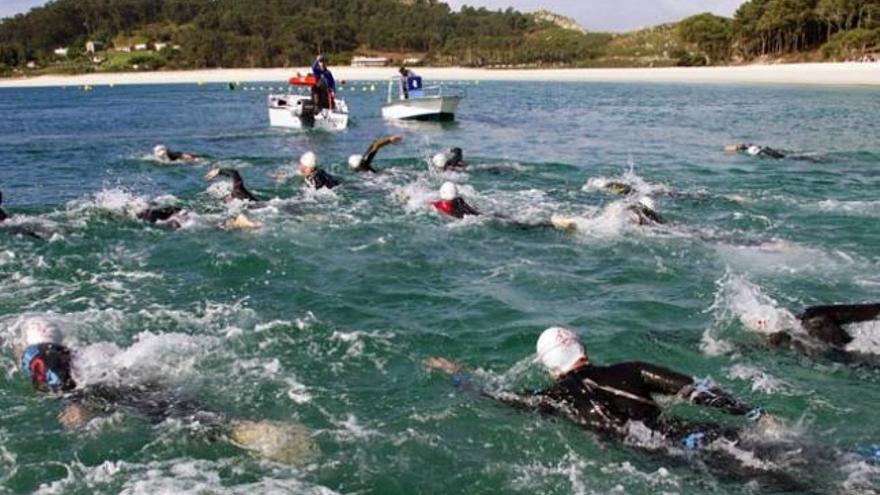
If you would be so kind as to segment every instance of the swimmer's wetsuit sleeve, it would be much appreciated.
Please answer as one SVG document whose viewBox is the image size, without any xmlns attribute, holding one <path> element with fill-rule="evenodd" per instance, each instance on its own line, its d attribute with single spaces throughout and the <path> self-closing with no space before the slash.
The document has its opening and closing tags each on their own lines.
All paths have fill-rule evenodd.
<svg viewBox="0 0 880 495">
<path fill-rule="evenodd" d="M 696 381 L 691 377 L 660 366 L 642 362 L 635 362 L 631 364 L 638 367 L 638 371 L 646 385 L 652 393 L 667 395 L 677 395 L 684 398 L 697 405 L 717 408 L 734 415 L 744 415 L 750 411 L 749 406 L 721 389 L 713 382 L 707 379 Z"/>
<path fill-rule="evenodd" d="M 804 327 L 811 336 L 831 345 L 842 347 L 849 343 L 853 340 L 852 336 L 842 328 L 843 325 L 873 320 L 880 317 L 880 303 L 872 304 L 836 305 L 815 306 L 807 308 L 798 318 Z"/>
<path fill-rule="evenodd" d="M 325 187 L 331 189 L 339 185 L 339 181 L 335 178 L 323 170 L 319 169 L 316 173 L 314 179 L 313 186 L 316 190 Z"/>
<path fill-rule="evenodd" d="M 385 137 L 379 138 L 374 141 L 363 156 L 360 168 L 363 170 L 375 173 L 378 173 L 371 165 L 372 161 L 380 150 L 393 142 L 393 136 L 387 136 Z"/>
<path fill-rule="evenodd" d="M 453 205 L 453 215 L 457 218 L 462 218 L 468 215 L 476 216 L 480 215 L 479 211 L 478 211 L 465 202 L 462 198 L 455 198 Z"/>
<path fill-rule="evenodd" d="M 233 192 L 232 196 L 237 199 L 240 199 L 254 201 L 260 201 L 245 187 L 243 179 L 237 170 L 229 168 L 220 168 L 217 175 L 219 175 L 231 178 L 233 182 Z"/>
</svg>

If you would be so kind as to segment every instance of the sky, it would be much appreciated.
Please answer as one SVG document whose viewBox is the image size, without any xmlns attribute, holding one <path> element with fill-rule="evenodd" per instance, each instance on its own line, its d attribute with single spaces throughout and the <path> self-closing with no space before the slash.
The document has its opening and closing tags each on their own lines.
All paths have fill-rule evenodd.
<svg viewBox="0 0 880 495">
<path fill-rule="evenodd" d="M 587 29 L 595 31 L 625 31 L 681 19 L 689 15 L 708 11 L 721 15 L 730 16 L 746 0 L 446 0 L 452 7 L 457 9 L 463 5 L 482 6 L 493 9 L 503 9 L 510 7 L 523 11 L 546 9 L 572 17 Z M 33 7 L 43 4 L 46 0 L 0 0 L 0 18 L 24 12 Z"/>
</svg>

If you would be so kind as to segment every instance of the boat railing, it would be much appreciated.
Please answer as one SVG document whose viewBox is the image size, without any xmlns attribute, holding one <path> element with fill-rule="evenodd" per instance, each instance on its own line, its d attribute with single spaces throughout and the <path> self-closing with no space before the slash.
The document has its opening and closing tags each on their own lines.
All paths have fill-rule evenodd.
<svg viewBox="0 0 880 495">
<path fill-rule="evenodd" d="M 410 91 L 410 98 L 419 98 L 428 97 L 433 98 L 447 96 L 452 96 L 465 97 L 463 89 L 448 85 L 434 84 L 436 85 L 424 86 L 418 91 Z M 394 77 L 389 81 L 387 98 L 388 104 L 397 101 L 404 100 L 403 93 L 403 83 L 401 77 Z"/>
</svg>

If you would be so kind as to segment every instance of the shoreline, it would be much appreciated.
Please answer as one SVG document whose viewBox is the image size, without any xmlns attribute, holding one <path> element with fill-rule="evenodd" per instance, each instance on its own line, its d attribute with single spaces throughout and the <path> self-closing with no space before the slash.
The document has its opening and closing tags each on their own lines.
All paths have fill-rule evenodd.
<svg viewBox="0 0 880 495">
<path fill-rule="evenodd" d="M 768 84 L 830 86 L 880 86 L 880 63 L 819 63 L 706 67 L 556 69 L 490 69 L 413 67 L 427 81 L 473 80 L 488 81 L 618 82 L 688 83 L 693 84 Z M 0 79 L 0 88 L 29 88 L 67 86 L 135 85 L 248 82 L 284 82 L 298 72 L 307 73 L 308 67 L 293 68 L 247 69 L 206 69 L 202 70 L 83 74 L 79 75 L 48 75 L 26 78 Z M 396 67 L 360 68 L 341 66 L 332 68 L 337 79 L 359 81 L 385 81 L 396 74 Z"/>
</svg>

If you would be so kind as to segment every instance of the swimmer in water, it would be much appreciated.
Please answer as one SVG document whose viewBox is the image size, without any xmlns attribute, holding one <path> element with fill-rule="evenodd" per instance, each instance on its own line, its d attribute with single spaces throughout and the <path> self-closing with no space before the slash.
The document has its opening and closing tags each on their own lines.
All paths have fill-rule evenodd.
<svg viewBox="0 0 880 495">
<path fill-rule="evenodd" d="M 754 144 L 733 144 L 725 146 L 725 151 L 729 153 L 743 153 L 752 156 L 763 157 L 775 159 L 782 159 L 786 157 L 784 153 L 769 147 L 753 145 Z"/>
<path fill-rule="evenodd" d="M 327 173 L 318 166 L 318 159 L 314 152 L 309 151 L 303 154 L 299 161 L 299 169 L 307 185 L 314 190 L 319 190 L 323 188 L 332 189 L 340 184 L 339 180 Z"/>
<path fill-rule="evenodd" d="M 157 225 L 155 224 L 163 223 L 173 229 L 177 229 L 181 227 L 180 221 L 186 213 L 183 208 L 170 206 L 166 207 L 148 208 L 137 213 L 136 216 L 138 219 L 150 224 Z"/>
<path fill-rule="evenodd" d="M 211 440 L 225 438 L 235 445 L 270 460 L 290 464 L 300 464 L 313 458 L 317 453 L 317 447 L 311 439 L 310 433 L 301 424 L 264 421 L 228 421 L 220 414 L 206 410 L 196 401 L 153 383 L 108 384 L 102 383 L 82 386 L 76 382 L 77 354 L 64 344 L 61 330 L 47 319 L 40 317 L 29 317 L 21 325 L 23 336 L 23 349 L 17 352 L 23 374 L 38 392 L 63 397 L 64 408 L 57 418 L 66 429 L 72 430 L 82 427 L 95 417 L 120 412 L 134 413 L 155 424 L 170 418 L 186 420 L 206 427 Z"/>
<path fill-rule="evenodd" d="M 245 201 L 251 201 L 256 202 L 260 200 L 255 196 L 246 188 L 243 180 L 240 174 L 237 170 L 229 168 L 215 168 L 207 173 L 205 176 L 205 180 L 210 181 L 219 176 L 227 177 L 232 179 L 232 191 L 229 197 L 226 198 L 226 201 L 230 201 L 234 199 Z"/>
<path fill-rule="evenodd" d="M 628 422 L 640 422 L 672 444 L 695 450 L 718 439 L 737 441 L 738 431 L 712 423 L 693 423 L 667 415 L 653 395 L 673 397 L 701 406 L 713 407 L 734 415 L 745 416 L 756 421 L 764 414 L 760 409 L 752 408 L 721 389 L 709 379 L 697 379 L 666 368 L 643 362 L 626 362 L 605 366 L 593 364 L 588 357 L 579 337 L 569 329 L 553 326 L 542 333 L 537 342 L 537 356 L 535 361 L 544 365 L 554 379 L 554 384 L 548 388 L 524 394 L 485 389 L 474 386 L 471 378 L 461 372 L 462 366 L 442 358 L 433 358 L 426 361 L 426 368 L 442 370 L 452 375 L 456 384 L 478 389 L 482 394 L 505 403 L 543 413 L 562 416 L 583 427 L 618 438 L 626 438 Z"/>
<path fill-rule="evenodd" d="M 645 196 L 640 198 L 636 203 L 628 207 L 631 221 L 639 225 L 662 225 L 666 223 L 662 216 L 657 212 L 655 203 L 653 199 Z"/>
<path fill-rule="evenodd" d="M 626 212 L 630 221 L 635 224 L 641 226 L 663 225 L 667 223 L 656 209 L 656 205 L 651 197 L 643 196 L 634 203 L 626 206 Z M 550 222 L 556 229 L 564 231 L 575 231 L 579 228 L 577 218 L 553 214 L 551 218 Z"/>
<path fill-rule="evenodd" d="M 402 141 L 402 137 L 397 135 L 379 138 L 374 141 L 363 155 L 351 155 L 347 161 L 351 169 L 356 172 L 364 172 L 379 173 L 372 165 L 373 160 L 379 151 L 384 147 L 390 144 L 397 144 Z"/>
<path fill-rule="evenodd" d="M 439 192 L 440 200 L 431 204 L 438 212 L 456 218 L 461 219 L 467 216 L 476 216 L 481 214 L 463 200 L 459 194 L 457 186 L 451 182 L 445 182 L 441 187 Z"/>
<path fill-rule="evenodd" d="M 844 327 L 846 325 L 880 319 L 880 303 L 865 304 L 827 305 L 809 307 L 794 317 L 809 337 L 808 341 L 800 340 L 795 328 L 788 328 L 769 334 L 768 340 L 770 344 L 776 347 L 791 347 L 807 353 L 818 348 L 822 352 L 832 357 L 854 357 L 852 353 L 845 348 L 854 340 L 852 336 Z M 758 331 L 766 331 L 770 324 L 769 319 L 761 316 L 743 321 L 747 326 Z"/>
<path fill-rule="evenodd" d="M 181 161 L 197 161 L 201 158 L 194 153 L 173 151 L 169 150 L 165 145 L 156 145 L 153 150 L 153 157 L 158 161 L 166 163 L 169 163 Z"/>
<path fill-rule="evenodd" d="M 610 181 L 602 186 L 605 190 L 613 194 L 622 196 L 626 196 L 634 192 L 635 188 L 631 185 L 624 182 L 616 181 Z"/>
<path fill-rule="evenodd" d="M 16 235 L 20 235 L 33 238 L 35 239 L 44 240 L 43 237 L 32 230 L 26 227 L 16 226 L 9 229 L 12 233 Z M 2 191 L 0 191 L 0 224 L 2 224 L 8 220 L 9 216 L 2 207 L 3 203 L 3 198 Z"/>
<path fill-rule="evenodd" d="M 436 154 L 432 158 L 432 164 L 435 170 L 439 171 L 458 170 L 463 170 L 467 168 L 467 164 L 463 159 L 463 152 L 461 148 L 457 147 L 453 147 L 441 153 Z"/>
</svg>

